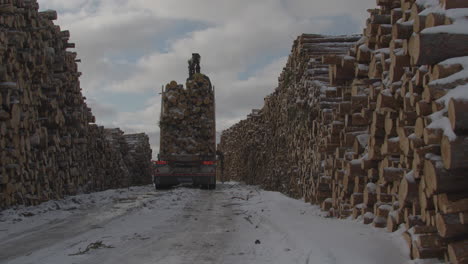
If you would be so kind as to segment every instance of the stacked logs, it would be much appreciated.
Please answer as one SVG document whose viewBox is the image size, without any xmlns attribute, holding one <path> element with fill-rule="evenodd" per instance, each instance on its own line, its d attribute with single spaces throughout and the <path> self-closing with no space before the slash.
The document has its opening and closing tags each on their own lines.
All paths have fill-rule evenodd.
<svg viewBox="0 0 468 264">
<path fill-rule="evenodd" d="M 38 12 L 39 7 L 36 1 L 4 0 L 0 2 L 0 24 L 2 28 L 0 35 L 0 128 L 0 208 L 5 208 L 17 204 L 34 205 L 46 200 L 59 198 L 82 191 L 92 191 L 123 186 L 127 186 L 129 172 L 122 159 L 120 146 L 112 146 L 104 129 L 94 124 L 95 120 L 90 108 L 86 104 L 80 88 L 76 54 L 66 50 L 75 46 L 68 42 L 71 33 L 63 31 L 52 22 L 58 17 L 55 11 Z"/>
<path fill-rule="evenodd" d="M 226 179 L 230 178 L 251 183 L 262 184 L 266 189 L 279 190 L 294 197 L 301 197 L 307 190 L 304 186 L 309 186 L 312 174 L 312 165 L 313 153 L 311 132 L 313 128 L 311 121 L 317 118 L 316 101 L 322 99 L 314 88 L 317 83 L 328 80 L 328 65 L 321 62 L 321 55 L 326 54 L 345 55 L 348 50 L 361 36 L 325 36 L 309 34 L 303 34 L 295 41 L 286 66 L 279 79 L 279 86 L 274 93 L 265 98 L 265 104 L 263 109 L 254 111 L 247 120 L 242 121 L 231 128 L 223 132 L 219 148 L 224 154 L 225 159 L 224 174 Z M 334 104 L 333 100 L 327 101 L 320 103 L 324 106 Z"/>
<path fill-rule="evenodd" d="M 128 151 L 126 156 L 124 158 L 127 165 L 131 173 L 130 177 L 131 181 L 130 185 L 143 185 L 152 183 L 152 178 L 147 176 L 152 175 L 152 162 L 151 164 L 152 153 L 149 141 L 149 137 L 143 133 L 138 134 L 134 134 L 124 135 L 125 141 L 128 147 Z"/>
<path fill-rule="evenodd" d="M 215 140 L 214 133 L 215 129 L 214 114 L 214 90 L 208 77 L 199 73 L 195 73 L 191 79 L 187 80 L 186 89 L 174 81 L 166 85 L 165 89 L 163 92 L 162 107 L 160 123 L 161 132 L 160 155 L 177 155 L 194 154 L 208 156 L 213 156 L 215 153 Z"/>
<path fill-rule="evenodd" d="M 467 141 L 468 129 L 466 114 L 468 103 L 468 68 L 467 23 L 466 1 L 445 0 L 441 1 L 377 0 L 379 8 L 368 10 L 370 14 L 362 37 L 345 55 L 332 53 L 321 56 L 320 62 L 328 65 L 328 84 L 324 83 L 319 71 L 309 77 L 305 71 L 302 76 L 291 78 L 289 64 L 283 71 L 278 89 L 266 99 L 260 117 L 245 120 L 226 131 L 222 137 L 220 147 L 225 153 L 225 176 L 244 180 L 251 175 L 256 175 L 255 184 L 263 184 L 271 178 L 279 179 L 281 186 L 266 186 L 318 204 L 331 216 L 343 218 L 351 217 L 362 219 L 364 223 L 393 232 L 400 227 L 406 230 L 403 234 L 414 259 L 440 258 L 452 263 L 468 263 L 468 179 L 464 172 L 468 165 Z M 293 50 L 289 61 L 301 61 L 301 51 Z M 308 67 L 314 68 L 318 60 L 306 58 Z M 307 115 L 296 107 L 302 103 L 308 106 Z M 278 148 L 269 148 L 278 138 L 282 139 Z M 250 142 L 256 142 L 253 156 L 248 148 Z M 275 168 L 275 162 L 283 158 L 282 168 Z M 235 163 L 246 157 L 254 158 L 243 163 Z M 301 74 L 301 66 L 292 69 Z M 273 168 L 266 168 L 264 164 L 269 164 Z M 247 165 L 245 169 L 235 168 Z M 266 133 L 266 139 L 261 138 Z"/>
</svg>

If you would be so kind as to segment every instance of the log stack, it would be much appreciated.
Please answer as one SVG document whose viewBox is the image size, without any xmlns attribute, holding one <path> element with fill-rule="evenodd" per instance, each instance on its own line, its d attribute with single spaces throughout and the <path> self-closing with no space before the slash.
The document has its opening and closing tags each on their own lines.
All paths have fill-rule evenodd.
<svg viewBox="0 0 468 264">
<path fill-rule="evenodd" d="M 279 87 L 267 98 L 258 118 L 249 117 L 224 132 L 219 147 L 225 154 L 224 177 L 251 182 L 318 204 L 332 216 L 342 218 L 352 217 L 362 219 L 364 223 L 393 232 L 400 227 L 406 230 L 403 234 L 408 244 L 413 259 L 439 258 L 451 263 L 467 263 L 468 216 L 468 180 L 464 172 L 468 166 L 468 130 L 466 110 L 468 106 L 468 52 L 467 48 L 468 26 L 465 1 L 378 0 L 379 8 L 369 10 L 369 16 L 362 37 L 344 54 L 337 52 L 320 54 L 320 59 L 307 57 L 305 45 L 297 51 L 299 38 L 294 44 L 288 63 L 280 77 Z M 320 60 L 320 70 L 309 74 L 304 68 L 314 69 Z M 328 80 L 323 80 L 323 74 L 328 64 Z M 331 47 L 335 47 L 335 43 L 325 43 Z"/>
<path fill-rule="evenodd" d="M 3 0 L 0 5 L 0 24 L 2 28 L 0 35 L 0 124 L 0 209 L 19 204 L 31 205 L 83 191 L 92 191 L 124 186 L 128 185 L 129 173 L 120 150 L 123 145 L 114 146 L 104 128 L 93 124 L 95 119 L 82 94 L 79 82 L 80 73 L 77 68 L 77 54 L 67 50 L 76 46 L 68 41 L 71 33 L 63 31 L 52 21 L 57 19 L 57 13 L 50 10 L 38 13 L 39 7 L 37 1 Z"/>
<path fill-rule="evenodd" d="M 231 128 L 223 132 L 219 148 L 224 152 L 225 160 L 225 177 L 252 183 L 261 183 L 266 189 L 279 190 L 294 197 L 301 197 L 305 193 L 310 191 L 304 186 L 309 186 L 313 174 L 311 162 L 314 154 L 312 142 L 313 138 L 310 132 L 314 129 L 311 121 L 316 119 L 319 114 L 317 108 L 337 105 L 333 98 L 337 88 L 323 89 L 332 99 L 321 98 L 314 87 L 317 84 L 328 80 L 328 64 L 322 62 L 321 55 L 329 55 L 329 60 L 341 59 L 360 36 L 325 36 L 310 34 L 303 34 L 295 41 L 287 64 L 279 78 L 279 86 L 272 95 L 265 98 L 265 106 L 260 110 L 253 111 L 246 120 L 242 121 Z"/>
<path fill-rule="evenodd" d="M 162 109 L 161 119 L 159 124 L 161 129 L 160 152 L 161 155 L 182 155 L 193 154 L 205 156 L 213 156 L 215 153 L 215 142 L 214 133 L 215 129 L 214 114 L 214 91 L 208 76 L 199 73 L 195 73 L 192 78 L 187 80 L 186 88 L 173 81 L 166 86 L 163 92 Z"/>
<path fill-rule="evenodd" d="M 126 156 L 124 158 L 125 162 L 131 173 L 130 177 L 131 181 L 130 185 L 143 185 L 152 183 L 152 162 L 151 164 L 152 153 L 148 135 L 142 133 L 137 134 L 132 134 L 124 135 L 124 138 L 128 147 L 128 151 Z"/>
</svg>

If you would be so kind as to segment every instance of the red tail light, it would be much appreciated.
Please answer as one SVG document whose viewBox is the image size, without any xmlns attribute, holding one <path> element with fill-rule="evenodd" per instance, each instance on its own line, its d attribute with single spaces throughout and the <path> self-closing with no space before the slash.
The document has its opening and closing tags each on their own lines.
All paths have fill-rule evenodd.
<svg viewBox="0 0 468 264">
<path fill-rule="evenodd" d="M 215 165 L 215 161 L 203 161 L 202 164 L 205 165 Z"/>
<path fill-rule="evenodd" d="M 156 164 L 159 165 L 166 165 L 169 163 L 166 161 L 156 161 Z"/>
</svg>

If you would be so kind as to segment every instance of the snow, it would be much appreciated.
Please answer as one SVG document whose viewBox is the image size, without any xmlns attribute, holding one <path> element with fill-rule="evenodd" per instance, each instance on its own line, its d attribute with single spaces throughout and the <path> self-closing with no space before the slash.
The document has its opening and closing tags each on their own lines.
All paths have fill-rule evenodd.
<svg viewBox="0 0 468 264">
<path fill-rule="evenodd" d="M 362 134 L 357 136 L 356 137 L 356 138 L 361 146 L 367 146 L 369 137 L 369 134 Z"/>
<path fill-rule="evenodd" d="M 359 70 L 366 71 L 370 70 L 369 69 L 369 66 L 364 64 L 358 64 L 358 66 Z"/>
<path fill-rule="evenodd" d="M 381 94 L 385 96 L 390 97 L 392 96 L 391 90 L 389 89 L 385 89 L 381 91 Z"/>
<path fill-rule="evenodd" d="M 459 99 L 468 100 L 468 83 L 467 85 L 463 85 L 459 86 L 456 88 L 451 90 L 443 97 L 438 100 L 438 102 L 444 103 L 447 108 L 450 100 L 450 99 L 454 98 Z"/>
<path fill-rule="evenodd" d="M 355 206 L 357 209 L 363 209 L 367 208 L 367 205 L 363 203 L 359 204 Z"/>
<path fill-rule="evenodd" d="M 414 176 L 414 171 L 412 170 L 406 174 L 405 177 L 407 181 L 411 183 L 415 183 L 416 181 L 416 180 Z"/>
<path fill-rule="evenodd" d="M 425 156 L 426 159 L 434 161 L 442 161 L 442 157 L 438 155 L 431 153 L 427 153 Z"/>
<path fill-rule="evenodd" d="M 468 16 L 468 8 L 455 8 L 453 9 L 445 10 L 445 14 L 448 18 L 449 17 L 454 20 L 462 19 L 466 19 Z"/>
<path fill-rule="evenodd" d="M 0 82 L 0 86 L 16 86 L 17 84 L 18 83 L 12 82 Z"/>
<path fill-rule="evenodd" d="M 410 26 L 414 25 L 414 20 L 410 20 L 408 21 L 402 22 L 400 23 L 401 25 Z"/>
<path fill-rule="evenodd" d="M 364 218 L 373 218 L 376 216 L 371 212 L 367 212 L 364 214 Z"/>
<path fill-rule="evenodd" d="M 364 45 L 359 46 L 359 50 L 363 52 L 370 52 L 371 50 L 367 45 L 363 44 Z"/>
<path fill-rule="evenodd" d="M 440 33 L 457 34 L 468 34 L 468 19 L 460 19 L 462 18 L 455 20 L 453 24 L 449 25 L 443 25 L 434 27 L 426 28 L 420 32 L 423 34 L 436 34 Z"/>
<path fill-rule="evenodd" d="M 322 84 L 320 91 L 322 93 L 324 93 L 328 91 L 337 91 L 337 88 L 336 87 L 332 87 L 324 86 Z"/>
<path fill-rule="evenodd" d="M 390 53 L 390 48 L 383 48 L 375 50 L 375 53 L 387 54 L 388 56 Z M 400 41 L 398 40 L 400 39 L 396 40 L 396 41 Z"/>
<path fill-rule="evenodd" d="M 462 66 L 463 70 L 454 74 L 451 75 L 445 78 L 440 79 L 431 81 L 429 84 L 431 85 L 444 84 L 452 83 L 460 80 L 464 80 L 468 79 L 468 56 L 464 56 L 466 57 L 462 57 L 452 58 L 439 63 L 441 65 L 451 65 L 458 64 Z"/>
<path fill-rule="evenodd" d="M 403 263 L 409 260 L 407 249 L 402 247 L 403 242 L 400 236 L 390 235 L 383 230 L 369 227 L 355 221 L 324 218 L 319 208 L 298 200 L 291 199 L 279 193 L 264 191 L 259 188 L 236 183 L 219 184 L 216 191 L 201 190 L 190 188 L 179 188 L 163 191 L 154 191 L 151 186 L 117 190 L 73 197 L 30 208 L 22 208 L 2 213 L 0 224 L 0 258 L 8 264 L 117 263 L 161 264 L 192 263 L 223 263 L 227 264 L 248 263 L 318 263 L 322 264 L 337 263 L 360 263 L 364 264 L 379 263 Z M 104 247 L 93 249 L 86 253 L 75 255 L 97 242 L 101 242 Z M 25 211 L 37 213 L 29 217 L 20 216 Z M 60 203 L 60 208 L 53 206 Z"/>
<path fill-rule="evenodd" d="M 461 8 L 445 10 L 439 5 L 431 5 L 433 4 L 427 6 L 428 8 L 422 11 L 419 15 L 427 15 L 431 13 L 439 13 L 443 14 L 447 17 L 452 19 L 453 24 L 449 25 L 442 25 L 434 27 L 424 29 L 421 33 L 432 34 L 438 33 L 461 34 L 468 34 L 468 8 Z"/>
<path fill-rule="evenodd" d="M 366 43 L 367 37 L 366 36 L 362 36 L 356 43 L 357 46 L 362 44 Z"/>
<path fill-rule="evenodd" d="M 374 183 L 368 183 L 366 186 L 367 189 L 369 193 L 376 193 L 377 189 L 377 185 Z"/>
<path fill-rule="evenodd" d="M 416 4 L 420 6 L 424 6 L 422 7 L 426 8 L 434 6 L 438 6 L 439 4 L 439 0 L 416 0 Z"/>
<path fill-rule="evenodd" d="M 405 54 L 405 50 L 402 48 L 398 48 L 400 49 L 395 49 L 394 52 L 395 55 L 398 56 L 404 56 Z"/>
<path fill-rule="evenodd" d="M 445 13 L 445 9 L 438 5 L 439 6 L 432 6 L 425 9 L 418 14 L 421 16 L 426 16 L 430 14 L 431 13 L 438 13 L 443 14 Z"/>
<path fill-rule="evenodd" d="M 381 206 L 380 204 L 379 209 L 383 210 L 390 211 L 393 209 L 391 205 L 385 204 L 382 205 Z"/>
<path fill-rule="evenodd" d="M 455 140 L 457 136 L 456 135 L 453 131 L 451 127 L 450 121 L 447 117 L 443 117 L 441 118 L 436 120 L 431 123 L 427 128 L 436 129 L 441 129 L 444 131 L 444 135 L 445 135 L 450 139 L 448 140 L 453 141 Z"/>
</svg>

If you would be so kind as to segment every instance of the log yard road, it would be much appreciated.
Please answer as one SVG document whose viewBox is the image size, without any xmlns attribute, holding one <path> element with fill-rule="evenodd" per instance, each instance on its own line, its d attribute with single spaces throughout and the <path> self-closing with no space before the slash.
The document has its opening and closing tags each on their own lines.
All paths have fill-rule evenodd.
<svg viewBox="0 0 468 264">
<path fill-rule="evenodd" d="M 302 201 L 291 199 L 279 193 L 264 191 L 256 187 L 232 182 L 218 185 L 216 190 L 206 190 L 184 187 L 156 191 L 152 186 L 135 187 L 69 197 L 60 201 L 50 201 L 35 207 L 10 209 L 0 213 L 0 263 L 17 264 L 79 264 L 90 263 L 108 264 L 203 263 L 310 263 L 323 264 L 334 263 L 385 264 L 406 263 L 409 259 L 404 243 L 398 234 L 389 234 L 382 230 L 363 225 L 359 221 L 324 218 L 318 208 Z"/>
</svg>

